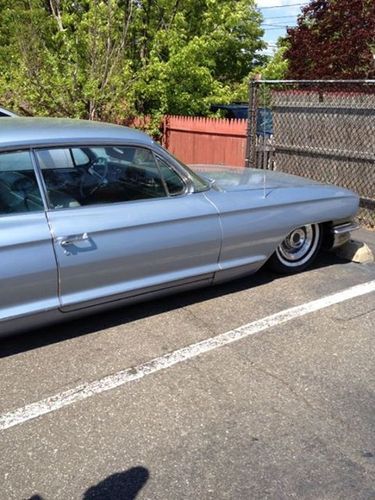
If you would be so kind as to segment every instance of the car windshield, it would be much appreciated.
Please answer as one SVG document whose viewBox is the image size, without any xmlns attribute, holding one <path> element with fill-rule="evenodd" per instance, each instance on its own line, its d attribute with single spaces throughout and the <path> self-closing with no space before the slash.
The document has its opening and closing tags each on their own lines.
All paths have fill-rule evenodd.
<svg viewBox="0 0 375 500">
<path fill-rule="evenodd" d="M 173 158 L 175 162 L 179 164 L 188 174 L 192 181 L 196 192 L 207 191 L 210 187 L 210 182 L 206 179 L 198 174 L 180 160 L 174 156 L 171 152 L 167 150 L 163 147 L 157 143 L 157 148 L 160 149 L 168 155 L 168 156 Z"/>
</svg>

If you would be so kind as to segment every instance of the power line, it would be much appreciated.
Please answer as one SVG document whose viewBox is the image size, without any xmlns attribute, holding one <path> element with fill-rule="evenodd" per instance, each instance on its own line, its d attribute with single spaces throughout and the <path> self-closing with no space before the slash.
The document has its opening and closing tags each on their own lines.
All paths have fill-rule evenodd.
<svg viewBox="0 0 375 500">
<path fill-rule="evenodd" d="M 264 30 L 266 31 L 277 30 L 281 30 L 291 27 L 286 25 L 285 26 L 275 27 L 265 27 Z"/>
<path fill-rule="evenodd" d="M 292 18 L 297 18 L 295 17 L 299 14 L 292 14 L 294 15 L 282 16 L 273 16 L 270 18 L 264 20 L 267 21 L 272 19 L 273 20 L 283 19 Z"/>
<path fill-rule="evenodd" d="M 261 7 L 258 7 L 258 9 L 263 10 L 268 9 L 272 9 L 276 8 L 280 9 L 285 8 L 297 6 L 303 6 L 307 4 L 305 3 L 295 3 L 295 4 L 277 5 Z"/>
<path fill-rule="evenodd" d="M 289 26 L 289 24 L 285 24 L 271 23 L 262 23 L 264 27 L 265 26 L 280 27 L 282 27 L 280 28 Z"/>
</svg>

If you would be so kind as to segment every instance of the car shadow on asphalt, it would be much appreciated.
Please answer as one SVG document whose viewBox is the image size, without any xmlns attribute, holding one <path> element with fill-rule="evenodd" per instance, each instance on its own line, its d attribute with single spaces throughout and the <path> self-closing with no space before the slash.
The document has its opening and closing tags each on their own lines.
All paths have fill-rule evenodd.
<svg viewBox="0 0 375 500">
<path fill-rule="evenodd" d="M 135 500 L 138 494 L 149 478 L 149 471 L 144 467 L 138 466 L 130 469 L 124 472 L 116 473 L 109 476 L 102 481 L 86 490 L 82 497 L 82 500 Z M 38 494 L 35 494 L 27 500 L 46 500 L 45 498 Z"/>
<path fill-rule="evenodd" d="M 162 298 L 147 301 L 147 307 L 144 307 L 145 302 L 117 308 L 83 317 L 79 319 L 72 320 L 51 326 L 18 334 L 13 336 L 0 339 L 0 358 L 10 356 L 66 340 L 124 324 L 147 317 L 160 314 L 197 303 L 214 299 L 218 297 L 258 287 L 276 280 L 282 281 L 283 277 L 272 273 L 265 266 L 252 276 L 235 280 L 221 285 L 197 289 L 193 291 L 178 293 Z M 332 253 L 323 252 L 316 263 L 309 269 L 312 270 L 340 264 L 349 264 L 346 260 L 341 259 Z"/>
</svg>

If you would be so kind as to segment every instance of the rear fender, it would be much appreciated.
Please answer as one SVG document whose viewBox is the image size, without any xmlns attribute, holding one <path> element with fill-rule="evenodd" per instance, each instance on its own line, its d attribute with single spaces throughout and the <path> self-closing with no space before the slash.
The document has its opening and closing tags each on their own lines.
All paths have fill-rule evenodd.
<svg viewBox="0 0 375 500">
<path fill-rule="evenodd" d="M 329 221 L 348 221 L 354 216 L 358 208 L 359 200 L 358 196 L 348 190 L 331 186 L 322 186 L 318 185 L 299 188 L 290 188 L 274 189 L 266 193 L 262 190 L 227 192 L 208 191 L 207 196 L 218 209 L 222 228 L 222 246 L 219 260 L 219 264 L 222 269 L 226 269 L 249 264 L 252 270 L 259 268 L 273 253 L 277 247 L 291 231 L 306 224 L 318 223 L 325 224 Z"/>
</svg>

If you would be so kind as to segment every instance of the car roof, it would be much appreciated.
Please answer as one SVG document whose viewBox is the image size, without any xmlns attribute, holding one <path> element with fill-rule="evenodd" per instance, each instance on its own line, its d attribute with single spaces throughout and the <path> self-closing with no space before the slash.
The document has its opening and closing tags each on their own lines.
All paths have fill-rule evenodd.
<svg viewBox="0 0 375 500">
<path fill-rule="evenodd" d="M 0 148 L 12 148 L 34 146 L 45 146 L 75 144 L 103 144 L 127 142 L 131 142 L 139 144 L 150 145 L 153 143 L 152 139 L 147 135 L 137 130 L 122 126 L 99 122 L 61 118 L 13 118 L 10 120 L 0 120 Z"/>
</svg>

